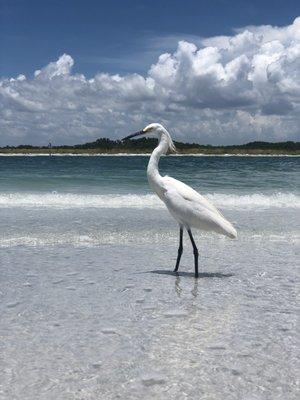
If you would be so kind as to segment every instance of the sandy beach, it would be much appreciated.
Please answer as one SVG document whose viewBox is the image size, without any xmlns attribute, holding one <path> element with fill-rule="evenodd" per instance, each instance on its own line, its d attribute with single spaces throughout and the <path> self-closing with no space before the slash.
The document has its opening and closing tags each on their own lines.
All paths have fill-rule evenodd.
<svg viewBox="0 0 300 400">
<path fill-rule="evenodd" d="M 155 236 L 141 227 L 138 237 L 127 229 L 115 237 L 121 244 L 99 244 L 88 242 L 88 235 L 81 236 L 75 245 L 50 244 L 7 245 L 1 249 L 1 376 L 0 399 L 116 399 L 120 398 L 141 399 L 200 399 L 296 399 L 297 370 L 296 325 L 296 289 L 299 276 L 295 267 L 296 240 L 283 234 L 265 236 L 245 232 L 237 242 L 215 237 L 197 237 L 202 253 L 200 257 L 200 279 L 193 278 L 193 261 L 189 242 L 185 242 L 184 260 L 178 277 L 171 272 L 175 261 L 177 238 L 171 222 L 162 211 L 158 211 L 151 223 L 158 223 L 160 234 Z M 139 212 L 133 225 L 138 222 Z"/>
</svg>

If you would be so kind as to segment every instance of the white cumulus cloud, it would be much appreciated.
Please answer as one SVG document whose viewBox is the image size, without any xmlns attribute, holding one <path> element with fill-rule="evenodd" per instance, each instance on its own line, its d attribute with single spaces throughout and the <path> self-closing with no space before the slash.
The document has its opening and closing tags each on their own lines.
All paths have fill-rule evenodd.
<svg viewBox="0 0 300 400">
<path fill-rule="evenodd" d="M 300 90 L 300 17 L 287 27 L 251 26 L 236 31 L 234 35 L 208 38 L 197 41 L 197 45 L 186 41 L 179 41 L 176 52 L 162 54 L 145 75 L 133 74 L 123 76 L 100 73 L 89 79 L 82 74 L 72 74 L 74 61 L 70 55 L 64 54 L 59 59 L 36 71 L 31 79 L 22 75 L 15 78 L 5 78 L 0 81 L 0 145 L 25 143 L 44 144 L 49 140 L 56 144 L 85 142 L 101 136 L 120 138 L 132 130 L 140 129 L 149 122 L 158 121 L 166 125 L 178 140 L 217 144 L 240 143 L 252 140 L 299 140 Z"/>
</svg>

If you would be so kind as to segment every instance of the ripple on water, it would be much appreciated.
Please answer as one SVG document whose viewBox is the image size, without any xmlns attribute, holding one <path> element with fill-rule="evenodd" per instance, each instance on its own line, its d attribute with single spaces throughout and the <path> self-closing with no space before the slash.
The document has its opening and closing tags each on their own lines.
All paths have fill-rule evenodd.
<svg viewBox="0 0 300 400">
<path fill-rule="evenodd" d="M 240 376 L 243 374 L 239 371 L 234 369 L 231 370 L 232 375 L 236 376 Z"/>
<path fill-rule="evenodd" d="M 143 385 L 148 387 L 156 385 L 162 385 L 166 383 L 166 379 L 164 377 L 156 376 L 149 376 L 142 378 L 142 380 L 141 380 Z"/>
<path fill-rule="evenodd" d="M 250 354 L 244 353 L 242 354 L 237 354 L 237 357 L 240 358 L 250 358 L 253 356 Z"/>
<path fill-rule="evenodd" d="M 122 292 L 128 291 L 128 290 L 136 288 L 135 287 L 135 285 L 131 284 L 127 285 L 122 289 Z"/>
<path fill-rule="evenodd" d="M 163 314 L 164 316 L 164 317 L 168 318 L 177 317 L 187 317 L 188 315 L 188 313 L 180 310 L 171 310 Z"/>
<path fill-rule="evenodd" d="M 52 284 L 57 285 L 55 284 L 59 284 L 65 282 L 65 280 L 63 279 L 57 279 L 59 280 L 52 281 Z"/>
<path fill-rule="evenodd" d="M 101 368 L 102 364 L 102 362 L 96 362 L 91 364 L 93 368 L 97 369 Z"/>
<path fill-rule="evenodd" d="M 102 333 L 106 335 L 117 335 L 121 336 L 119 332 L 116 329 L 112 328 L 105 328 L 101 330 Z"/>
<path fill-rule="evenodd" d="M 206 349 L 211 350 L 218 350 L 216 351 L 221 350 L 226 350 L 226 347 L 219 345 L 214 345 L 216 346 L 211 346 Z"/>
<path fill-rule="evenodd" d="M 9 303 L 5 306 L 8 308 L 13 308 L 19 305 L 21 303 L 18 301 L 10 303 Z"/>
<path fill-rule="evenodd" d="M 144 306 L 143 309 L 145 311 L 155 311 L 156 309 L 156 307 L 154 306 L 148 305 L 150 306 Z"/>
</svg>

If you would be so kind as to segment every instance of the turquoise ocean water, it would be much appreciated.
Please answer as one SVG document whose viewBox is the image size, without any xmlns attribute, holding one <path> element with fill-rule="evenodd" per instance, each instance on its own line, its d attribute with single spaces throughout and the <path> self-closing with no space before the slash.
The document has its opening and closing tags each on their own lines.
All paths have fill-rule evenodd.
<svg viewBox="0 0 300 400">
<path fill-rule="evenodd" d="M 213 202 L 234 225 L 238 232 L 238 240 L 233 240 L 213 234 L 194 232 L 200 255 L 200 280 L 193 279 L 193 257 L 190 244 L 185 236 L 183 257 L 179 276 L 172 275 L 177 253 L 178 227 L 159 200 L 150 192 L 146 176 L 147 156 L 0 156 L 0 243 L 1 383 L 0 398 L 45 399 L 114 399 L 118 398 L 143 399 L 174 399 L 296 399 L 297 374 L 296 297 L 299 283 L 300 175 L 300 157 L 235 157 L 176 156 L 164 157 L 160 164 L 161 172 L 188 183 Z"/>
</svg>

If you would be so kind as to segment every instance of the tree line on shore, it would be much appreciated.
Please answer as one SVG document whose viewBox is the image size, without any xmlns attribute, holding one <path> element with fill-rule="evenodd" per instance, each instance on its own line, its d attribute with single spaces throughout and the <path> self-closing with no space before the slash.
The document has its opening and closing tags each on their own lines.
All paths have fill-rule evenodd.
<svg viewBox="0 0 300 400">
<path fill-rule="evenodd" d="M 157 143 L 157 139 L 151 138 L 144 138 L 133 140 L 122 141 L 120 140 L 113 140 L 106 138 L 100 138 L 94 141 L 82 144 L 70 145 L 58 145 L 36 146 L 30 145 L 8 146 L 0 148 L 2 151 L 9 152 L 15 150 L 27 152 L 32 150 L 36 151 L 47 150 L 51 147 L 51 151 L 56 152 L 62 152 L 71 151 L 78 152 L 79 150 L 95 152 L 115 153 L 120 152 L 127 153 L 134 153 L 151 152 Z M 219 153 L 252 152 L 272 152 L 295 153 L 295 154 L 300 152 L 300 142 L 289 141 L 283 142 L 273 142 L 255 141 L 240 145 L 219 145 L 221 146 L 206 145 L 195 143 L 185 143 L 175 141 L 175 146 L 179 152 L 188 153 Z"/>
</svg>

